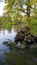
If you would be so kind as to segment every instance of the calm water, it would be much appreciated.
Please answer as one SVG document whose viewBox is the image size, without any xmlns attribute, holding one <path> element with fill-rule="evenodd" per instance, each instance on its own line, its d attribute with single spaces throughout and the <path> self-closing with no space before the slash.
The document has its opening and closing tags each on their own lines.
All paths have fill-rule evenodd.
<svg viewBox="0 0 37 65">
<path fill-rule="evenodd" d="M 22 56 L 19 55 L 20 52 L 17 51 L 20 51 L 17 48 L 16 49 L 12 49 L 11 43 L 9 46 L 3 44 L 4 41 L 6 41 L 6 40 L 11 40 L 12 42 L 14 42 L 14 38 L 16 34 L 16 32 L 14 32 L 14 29 L 12 28 L 11 30 L 8 30 L 6 29 L 6 30 L 2 30 L 0 31 L 0 65 L 16 65 L 16 62 L 15 61 L 16 61 L 16 57 L 17 57 L 17 62 L 18 62 L 18 60 L 20 60 L 19 56 L 22 57 L 23 55 L 21 54 Z M 26 56 L 23 57 L 24 58 L 24 62 L 25 62 L 25 60 L 27 61 L 26 63 L 29 63 L 27 65 L 30 65 L 31 64 L 31 65 L 37 65 L 37 48 L 34 48 L 30 50 L 31 52 L 25 53 Z M 11 49 L 13 50 L 11 51 Z M 14 50 L 16 51 L 14 52 Z M 12 62 L 12 61 L 14 61 Z M 10 46 L 11 46 L 11 47 Z M 12 52 L 13 51 L 13 52 Z M 14 53 L 14 54 L 13 53 Z M 13 55 L 12 54 L 13 54 Z M 19 62 L 20 62 L 20 61 Z M 24 63 L 25 64 L 25 63 Z M 18 64 L 17 64 L 18 65 Z M 23 64 L 22 65 L 23 65 Z"/>
<path fill-rule="evenodd" d="M 5 62 L 5 58 L 4 53 L 9 51 L 9 49 L 6 45 L 2 45 L 4 44 L 2 43 L 8 39 L 12 41 L 13 43 L 14 39 L 14 38 L 16 34 L 17 33 L 13 31 L 13 27 L 11 31 L 10 34 L 8 30 L 1 30 L 0 33 L 0 61 L 1 61 Z M 4 60 L 3 61 L 3 59 L 4 59 Z"/>
</svg>

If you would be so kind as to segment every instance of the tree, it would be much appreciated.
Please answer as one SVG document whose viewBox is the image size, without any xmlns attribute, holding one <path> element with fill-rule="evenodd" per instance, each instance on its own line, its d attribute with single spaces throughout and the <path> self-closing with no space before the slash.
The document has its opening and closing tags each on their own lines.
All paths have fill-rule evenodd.
<svg viewBox="0 0 37 65">
<path fill-rule="evenodd" d="M 6 12 L 8 12 L 12 20 L 16 27 L 16 24 L 14 23 L 18 23 L 19 26 L 18 20 L 19 18 L 19 22 L 23 22 L 19 25 L 24 26 L 25 26 L 25 23 L 27 23 L 33 31 L 32 30 L 33 33 L 37 33 L 36 27 L 37 27 L 36 25 L 37 23 L 37 0 L 5 0 L 3 1 L 8 4 L 5 6 Z M 19 17 L 18 19 L 18 15 L 19 13 Z M 35 25 L 35 26 L 34 27 L 34 25 Z M 35 28 L 35 29 L 34 30 L 34 28 Z M 35 23 L 35 22 L 36 22 L 36 23 Z M 36 31 L 36 32 L 35 32 L 35 31 Z"/>
<path fill-rule="evenodd" d="M 33 14 L 37 13 L 37 6 L 36 2 L 37 4 L 37 0 L 5 0 L 5 4 L 6 2 L 7 4 L 5 8 L 10 14 L 10 15 L 14 16 L 12 15 L 16 16 L 18 12 L 21 16 L 23 12 L 25 16 L 26 14 L 29 19 L 32 12 L 32 17 L 33 15 Z M 36 13 L 35 11 L 36 9 Z M 36 8 L 35 6 L 36 5 Z M 34 9 L 35 9 L 35 10 L 34 11 Z"/>
</svg>

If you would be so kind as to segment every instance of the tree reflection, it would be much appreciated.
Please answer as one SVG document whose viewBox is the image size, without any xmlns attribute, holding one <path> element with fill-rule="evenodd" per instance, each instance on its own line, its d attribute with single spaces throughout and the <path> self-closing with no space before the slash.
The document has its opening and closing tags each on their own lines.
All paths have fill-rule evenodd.
<svg viewBox="0 0 37 65">
<path fill-rule="evenodd" d="M 0 65 L 4 65 L 4 62 L 0 61 Z"/>
<path fill-rule="evenodd" d="M 34 48 L 30 49 L 30 53 L 29 51 L 27 52 L 22 53 L 24 52 L 21 53 L 21 48 L 19 53 L 19 48 L 14 45 L 16 44 L 10 43 L 5 43 L 5 45 L 9 47 L 10 51 L 7 53 L 5 53 L 5 58 L 6 56 L 5 60 L 6 58 L 6 62 L 8 65 L 12 64 L 10 65 L 37 65 L 37 61 L 35 61 L 37 57 L 37 48 Z M 14 53 L 13 51 L 14 49 Z M 35 52 L 35 50 L 36 50 L 36 51 Z"/>
<path fill-rule="evenodd" d="M 34 58 L 29 52 L 25 53 L 20 54 L 22 53 L 16 54 L 18 53 L 8 52 L 10 53 L 5 53 L 6 58 L 6 62 L 8 65 L 12 64 L 10 65 L 37 65 L 37 61 L 35 62 Z"/>
</svg>

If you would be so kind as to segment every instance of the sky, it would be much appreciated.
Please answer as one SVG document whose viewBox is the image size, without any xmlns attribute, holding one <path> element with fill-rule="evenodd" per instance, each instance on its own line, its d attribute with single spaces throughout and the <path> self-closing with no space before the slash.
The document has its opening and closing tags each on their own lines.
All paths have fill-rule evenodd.
<svg viewBox="0 0 37 65">
<path fill-rule="evenodd" d="M 4 10 L 5 3 L 2 1 L 0 1 L 0 16 L 2 16 L 4 11 L 3 8 Z"/>
</svg>

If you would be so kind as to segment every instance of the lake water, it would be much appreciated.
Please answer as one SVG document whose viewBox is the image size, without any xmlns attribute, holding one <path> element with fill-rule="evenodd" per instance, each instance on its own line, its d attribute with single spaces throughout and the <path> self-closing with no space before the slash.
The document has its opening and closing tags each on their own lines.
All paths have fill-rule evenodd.
<svg viewBox="0 0 37 65">
<path fill-rule="evenodd" d="M 20 56 L 18 54 L 21 52 L 17 52 L 19 51 L 16 47 L 15 53 L 13 49 L 13 52 L 11 50 L 10 51 L 11 47 L 4 45 L 3 42 L 7 40 L 12 40 L 10 41 L 14 42 L 14 38 L 16 34 L 16 33 L 12 27 L 11 32 L 9 32 L 11 31 L 7 29 L 3 30 L 0 31 L 0 65 L 10 65 L 11 64 L 12 65 L 16 65 L 14 64 L 15 60 L 14 59 L 16 59 L 17 55 Z M 28 62 L 32 64 L 31 65 L 33 64 L 31 63 L 36 63 L 36 64 L 33 65 L 37 65 L 37 53 L 37 48 L 31 49 L 31 52 L 25 53 L 25 55 L 27 55 L 26 59 L 30 60 L 26 62 Z M 15 55 L 12 55 L 13 53 L 14 52 Z M 29 63 L 28 65 L 30 65 Z M 11 44 L 10 43 L 10 45 L 11 45 Z M 16 57 L 14 57 L 14 56 L 15 56 Z M 24 59 L 25 59 L 25 58 L 24 57 Z M 18 60 L 18 59 L 17 58 L 17 60 Z M 31 59 L 32 59 L 32 60 L 31 61 Z M 6 62 L 6 60 L 7 60 L 7 61 Z M 13 63 L 12 61 L 13 60 Z M 3 63 L 4 63 L 5 64 L 3 64 Z M 16 50 L 17 50 L 17 51 L 16 51 Z"/>
<path fill-rule="evenodd" d="M 9 32 L 6 28 L 6 30 L 1 30 L 0 33 L 0 61 L 5 61 L 2 59 L 5 59 L 4 54 L 4 53 L 9 51 L 9 48 L 7 46 L 3 45 L 3 42 L 7 40 L 8 39 L 12 41 L 13 43 L 14 39 L 14 38 L 16 34 L 17 33 L 13 31 L 13 27 L 10 33 Z"/>
</svg>

